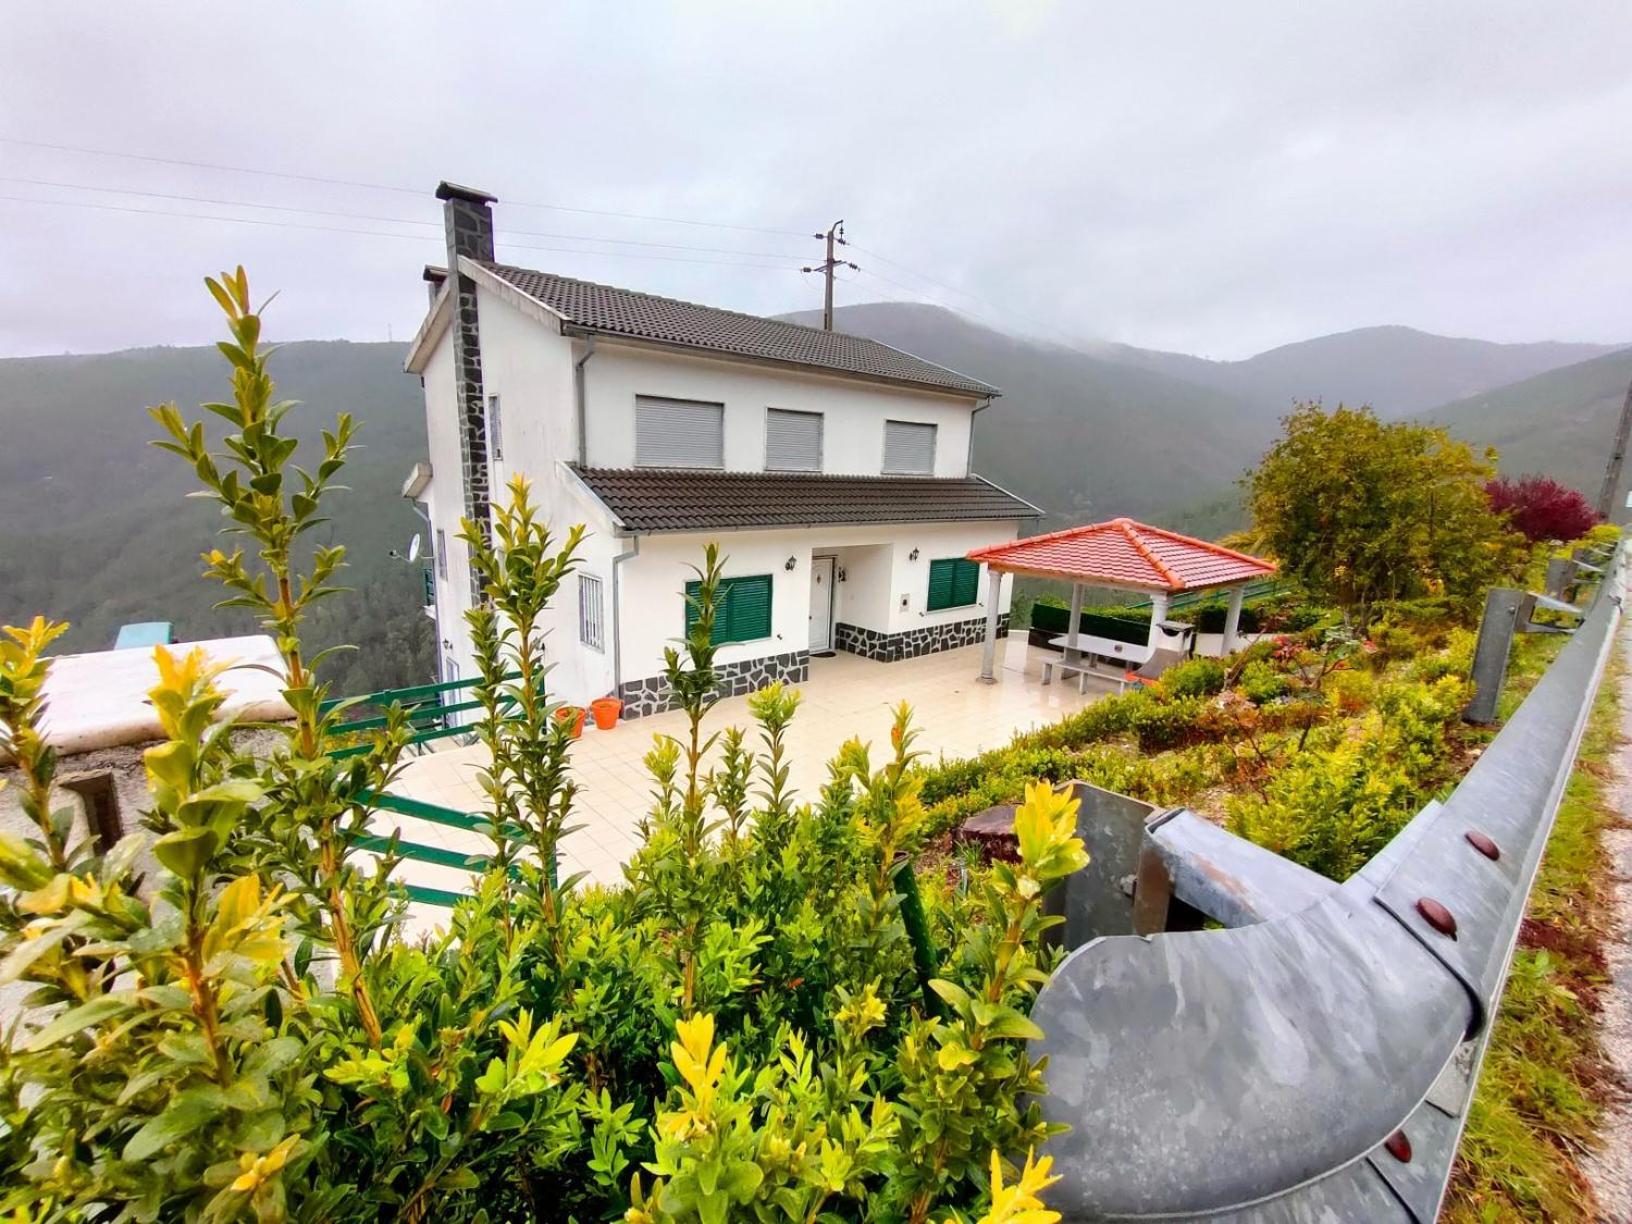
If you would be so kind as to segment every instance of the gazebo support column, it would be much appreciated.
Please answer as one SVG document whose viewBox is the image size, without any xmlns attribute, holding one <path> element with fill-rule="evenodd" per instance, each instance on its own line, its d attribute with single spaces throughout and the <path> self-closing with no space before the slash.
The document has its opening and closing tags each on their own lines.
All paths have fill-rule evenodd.
<svg viewBox="0 0 1632 1224">
<path fill-rule="evenodd" d="M 1239 622 L 1244 600 L 1245 586 L 1237 585 L 1230 589 L 1222 641 L 1222 654 L 1226 656 L 1234 653 L 1239 648 Z"/>
<path fill-rule="evenodd" d="M 984 683 L 996 683 L 995 670 L 995 652 L 999 620 L 1003 573 L 988 566 L 988 577 L 986 597 L 987 611 L 981 670 L 979 680 Z"/>
<path fill-rule="evenodd" d="M 1147 640 L 1147 644 L 1153 651 L 1161 637 L 1161 631 L 1159 627 L 1167 618 L 1169 606 L 1169 593 L 1165 591 L 1152 591 L 1151 596 L 1151 624 Z"/>
<path fill-rule="evenodd" d="M 1082 609 L 1083 588 L 1081 583 L 1073 583 L 1071 591 L 1069 621 L 1067 633 L 1069 650 L 1075 652 L 1078 647 L 1079 626 Z"/>
</svg>

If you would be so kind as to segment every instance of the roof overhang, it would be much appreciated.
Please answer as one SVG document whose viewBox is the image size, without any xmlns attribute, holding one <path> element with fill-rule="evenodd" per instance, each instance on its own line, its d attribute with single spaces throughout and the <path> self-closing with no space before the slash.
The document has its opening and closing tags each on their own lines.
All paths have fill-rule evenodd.
<svg viewBox="0 0 1632 1224">
<path fill-rule="evenodd" d="M 404 363 L 404 370 L 410 374 L 421 375 L 451 319 L 451 291 L 449 283 L 444 281 L 431 308 L 410 344 Z"/>
<path fill-rule="evenodd" d="M 479 286 L 491 292 L 524 314 L 545 325 L 561 328 L 564 332 L 569 321 L 566 317 L 539 299 L 528 294 L 479 263 L 462 255 L 458 260 L 460 272 L 469 277 Z"/>
<path fill-rule="evenodd" d="M 1034 506 L 980 477 L 934 479 L 677 469 L 583 469 L 561 464 L 574 486 L 608 515 L 616 535 L 685 535 L 754 532 L 801 534 L 838 528 L 989 524 L 1012 527 L 1041 513 Z M 802 513 L 773 515 L 743 509 L 781 503 L 801 505 Z M 857 514 L 855 506 L 877 497 L 869 513 Z M 929 495 L 943 492 L 955 494 L 950 502 Z"/>
</svg>

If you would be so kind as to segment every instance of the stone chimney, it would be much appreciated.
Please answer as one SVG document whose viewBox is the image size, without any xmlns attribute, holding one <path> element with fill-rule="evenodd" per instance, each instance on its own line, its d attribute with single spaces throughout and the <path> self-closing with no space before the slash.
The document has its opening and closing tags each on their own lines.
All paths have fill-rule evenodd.
<svg viewBox="0 0 1632 1224">
<path fill-rule="evenodd" d="M 491 486 L 476 282 L 459 270 L 459 257 L 489 262 L 494 260 L 494 240 L 491 207 L 496 197 L 444 181 L 437 186 L 436 197 L 443 201 L 452 318 L 450 324 L 455 372 L 465 514 L 485 536 L 489 536 Z M 469 573 L 473 606 L 481 602 L 480 580 L 472 568 Z"/>
<path fill-rule="evenodd" d="M 444 202 L 444 223 L 450 273 L 456 270 L 459 256 L 488 262 L 494 259 L 494 242 L 491 206 L 497 197 L 474 189 L 443 181 L 436 190 L 436 197 Z"/>
</svg>

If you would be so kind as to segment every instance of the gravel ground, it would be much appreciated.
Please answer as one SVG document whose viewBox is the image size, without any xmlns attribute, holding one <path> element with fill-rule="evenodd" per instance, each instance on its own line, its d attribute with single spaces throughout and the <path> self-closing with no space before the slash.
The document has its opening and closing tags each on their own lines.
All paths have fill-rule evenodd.
<svg viewBox="0 0 1632 1224">
<path fill-rule="evenodd" d="M 1626 1084 L 1632 1085 L 1632 682 L 1626 684 L 1621 695 L 1620 728 L 1623 741 L 1616 754 L 1617 779 L 1613 793 L 1615 808 L 1628 823 L 1605 834 L 1615 886 L 1615 909 L 1619 923 L 1606 951 L 1612 986 L 1603 995 L 1602 1036 L 1606 1053 Z M 1632 1224 L 1632 1100 L 1624 1097 L 1605 1119 L 1601 1135 L 1604 1146 L 1583 1163 L 1601 1207 L 1600 1220 L 1608 1224 Z M 1632 631 L 1623 623 L 1618 648 L 1627 664 L 1632 664 Z"/>
</svg>

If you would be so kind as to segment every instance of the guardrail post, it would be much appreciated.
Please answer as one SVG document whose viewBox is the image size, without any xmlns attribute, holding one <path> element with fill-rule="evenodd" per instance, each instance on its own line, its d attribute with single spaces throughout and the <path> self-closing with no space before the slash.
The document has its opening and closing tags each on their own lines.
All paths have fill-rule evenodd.
<svg viewBox="0 0 1632 1224">
<path fill-rule="evenodd" d="M 1493 588 L 1488 594 L 1478 636 L 1472 668 L 1475 695 L 1465 708 L 1462 717 L 1466 722 L 1487 725 L 1495 721 L 1512 641 L 1517 627 L 1519 609 L 1526 593 L 1515 589 Z"/>
<path fill-rule="evenodd" d="M 1566 593 L 1575 568 L 1570 557 L 1555 557 L 1549 561 L 1546 570 L 1544 585 L 1544 593 L 1553 598 L 1561 600 L 1566 599 Z"/>
</svg>

